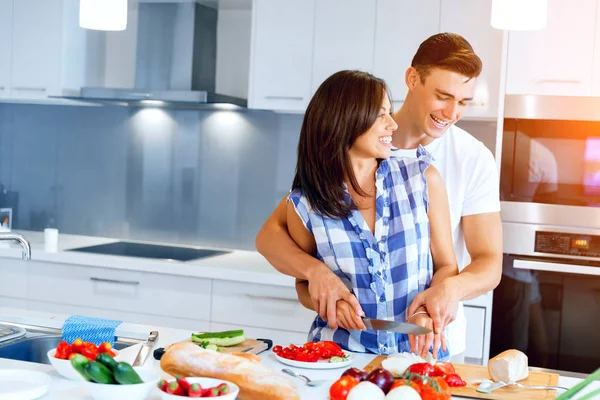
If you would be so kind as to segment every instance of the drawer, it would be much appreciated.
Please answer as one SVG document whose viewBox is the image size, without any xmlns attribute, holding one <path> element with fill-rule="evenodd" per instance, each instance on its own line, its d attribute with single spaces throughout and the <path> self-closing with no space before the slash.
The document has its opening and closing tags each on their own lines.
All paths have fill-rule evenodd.
<svg viewBox="0 0 600 400">
<path fill-rule="evenodd" d="M 30 261 L 26 261 L 7 258 L 1 258 L 0 261 L 0 281 L 0 295 L 8 297 L 25 298 L 27 290 L 27 276 Z"/>
<path fill-rule="evenodd" d="M 464 311 L 467 322 L 466 327 L 466 348 L 465 357 L 470 358 L 479 359 L 483 358 L 483 350 L 485 335 L 485 325 L 486 309 L 481 307 L 473 307 L 465 306 Z"/>
<path fill-rule="evenodd" d="M 142 272 L 62 264 L 36 263 L 29 266 L 28 299 L 63 304 L 90 307 L 100 309 L 119 310 L 150 315 L 159 315 L 177 318 L 209 321 L 211 289 L 211 280 L 205 279 Z"/>
<path fill-rule="evenodd" d="M 307 334 L 316 315 L 314 311 L 304 308 L 297 298 L 295 288 L 267 285 L 214 280 L 213 285 L 213 297 L 211 313 L 211 322 L 284 330 Z"/>
<path fill-rule="evenodd" d="M 293 332 L 282 330 L 262 328 L 252 327 L 240 325 L 234 325 L 215 323 L 210 323 L 210 331 L 222 331 L 239 329 L 243 329 L 244 333 L 247 338 L 256 338 L 269 339 L 273 341 L 273 345 L 281 345 L 286 346 L 292 343 L 299 345 L 303 344 L 307 341 L 308 333 L 303 333 Z"/>
<path fill-rule="evenodd" d="M 77 306 L 77 305 L 60 304 L 37 301 L 29 301 L 26 308 L 30 310 L 65 315 L 83 315 L 91 317 L 120 320 L 124 322 L 145 325 L 158 328 L 163 327 L 171 329 L 180 329 L 192 331 L 204 331 L 209 329 L 210 325 L 208 321 L 195 320 L 191 320 L 180 318 L 133 313 L 120 310 L 111 310 Z"/>
</svg>

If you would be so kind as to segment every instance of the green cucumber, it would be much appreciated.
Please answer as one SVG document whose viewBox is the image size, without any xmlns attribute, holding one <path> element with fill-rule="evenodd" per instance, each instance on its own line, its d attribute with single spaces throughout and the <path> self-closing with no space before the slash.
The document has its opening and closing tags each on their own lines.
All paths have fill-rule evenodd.
<svg viewBox="0 0 600 400">
<path fill-rule="evenodd" d="M 80 354 L 76 353 L 70 357 L 70 362 L 73 368 L 87 381 L 91 381 L 91 379 L 85 374 L 84 369 L 85 365 L 90 363 L 90 360 L 86 357 Z"/>
<path fill-rule="evenodd" d="M 213 344 L 217 346 L 223 347 L 234 346 L 243 342 L 245 339 L 243 330 L 230 330 L 232 331 L 213 332 L 209 332 L 193 334 L 191 338 L 192 342 L 199 343 L 207 342 L 209 344 Z"/>
<path fill-rule="evenodd" d="M 97 357 L 96 356 L 96 360 L 106 366 L 110 371 L 114 371 L 114 370 L 117 365 L 117 363 L 111 355 L 107 353 L 99 353 Z"/>
<path fill-rule="evenodd" d="M 84 366 L 84 372 L 88 378 L 89 378 L 94 382 L 102 384 L 114 384 L 116 383 L 110 370 L 106 366 L 99 362 L 95 361 L 90 362 Z"/>
<path fill-rule="evenodd" d="M 333 356 L 329 359 L 330 364 L 331 363 L 345 362 L 347 359 L 345 357 Z"/>
<path fill-rule="evenodd" d="M 144 383 L 140 377 L 137 373 L 132 367 L 131 365 L 125 362 L 118 362 L 113 371 L 114 377 L 116 381 L 120 384 L 124 385 L 133 384 L 137 384 Z"/>
</svg>

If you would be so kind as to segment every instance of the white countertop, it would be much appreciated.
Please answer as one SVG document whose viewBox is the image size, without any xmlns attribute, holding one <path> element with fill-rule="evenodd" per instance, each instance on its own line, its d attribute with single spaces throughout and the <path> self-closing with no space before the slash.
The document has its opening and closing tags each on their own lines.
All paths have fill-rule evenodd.
<svg viewBox="0 0 600 400">
<path fill-rule="evenodd" d="M 48 365 L 31 363 L 0 358 L 0 369 L 18 369 L 33 370 L 46 373 L 52 378 L 52 384 L 48 393 L 40 399 L 44 400 L 91 400 L 91 397 L 82 383 L 66 380 L 56 373 L 52 366 Z M 310 388 L 299 382 L 295 382 L 298 386 L 302 399 L 311 400 L 327 400 L 329 386 L 339 377 L 342 371 L 338 369 L 321 371 L 311 370 L 302 370 L 285 366 L 278 362 L 270 351 L 261 354 L 263 362 L 274 370 L 279 371 L 285 367 L 304 373 L 315 379 L 327 379 L 331 381 L 316 388 Z M 159 336 L 156 348 L 163 347 L 175 342 L 183 340 L 189 337 L 191 332 L 183 330 L 124 323 L 116 329 L 116 335 L 141 339 L 145 338 L 151 330 L 159 330 Z M 0 307 L 0 321 L 21 323 L 40 326 L 60 328 L 67 316 Z M 364 354 L 356 354 L 356 360 L 352 366 L 362 368 L 375 356 Z M 120 352 L 126 361 L 132 362 L 140 345 L 136 345 L 129 348 Z M 568 387 L 572 387 L 580 381 L 579 379 L 560 376 L 559 385 Z M 142 367 L 153 368 L 159 368 L 159 361 L 154 360 L 151 353 Z M 578 398 L 594 389 L 600 388 L 600 382 L 594 382 L 591 388 L 582 391 Z M 158 392 L 154 392 L 147 400 L 159 400 Z"/>
<path fill-rule="evenodd" d="M 44 252 L 44 233 L 35 231 L 12 231 L 16 233 L 20 233 L 31 243 L 32 261 L 39 261 L 70 264 L 106 268 L 148 272 L 204 278 L 267 284 L 294 287 L 295 279 L 280 273 L 273 268 L 264 257 L 257 252 L 240 250 L 222 249 L 215 249 L 231 251 L 231 253 L 212 257 L 184 262 L 133 257 L 117 256 L 71 251 L 66 251 L 75 248 L 105 244 L 120 241 L 120 239 L 65 234 L 59 233 L 58 248 L 56 252 Z M 17 243 L 0 242 L 0 257 L 21 259 L 21 248 Z M 169 243 L 143 242 L 161 245 L 168 245 L 182 247 L 192 247 L 192 246 Z M 194 248 L 210 248 L 200 246 Z"/>
</svg>

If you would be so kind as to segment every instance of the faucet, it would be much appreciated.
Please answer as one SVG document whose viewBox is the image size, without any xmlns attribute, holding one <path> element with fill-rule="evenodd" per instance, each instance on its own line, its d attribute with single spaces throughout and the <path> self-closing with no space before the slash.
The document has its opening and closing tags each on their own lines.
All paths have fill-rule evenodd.
<svg viewBox="0 0 600 400">
<path fill-rule="evenodd" d="M 22 260 L 31 260 L 31 247 L 29 241 L 25 237 L 20 234 L 16 233 L 0 233 L 0 241 L 9 240 L 13 240 L 19 242 L 22 248 Z"/>
</svg>

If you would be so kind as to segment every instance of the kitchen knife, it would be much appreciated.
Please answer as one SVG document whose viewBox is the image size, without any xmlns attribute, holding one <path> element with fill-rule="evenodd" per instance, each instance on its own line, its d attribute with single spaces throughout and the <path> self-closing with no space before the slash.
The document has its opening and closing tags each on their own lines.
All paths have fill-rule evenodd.
<svg viewBox="0 0 600 400">
<path fill-rule="evenodd" d="M 368 329 L 386 331 L 401 333 L 406 334 L 410 334 L 419 335 L 431 333 L 431 329 L 410 323 L 366 318 L 362 317 L 363 322 Z"/>
<path fill-rule="evenodd" d="M 143 364 L 151 350 L 155 344 L 159 334 L 158 331 L 151 331 L 148 338 L 146 342 L 143 343 L 138 353 L 136 358 L 131 366 L 140 366 Z"/>
</svg>

